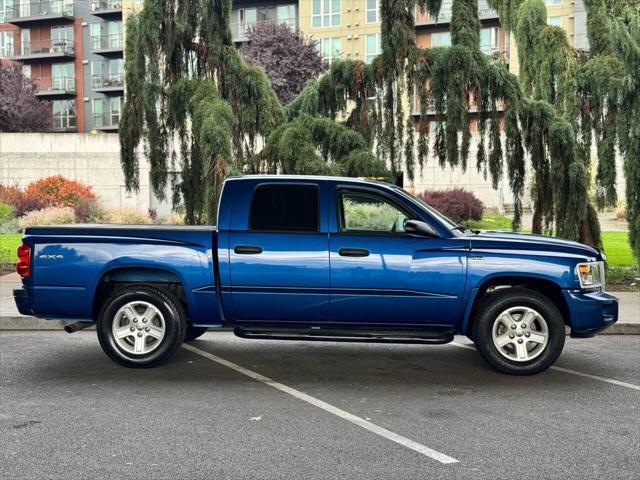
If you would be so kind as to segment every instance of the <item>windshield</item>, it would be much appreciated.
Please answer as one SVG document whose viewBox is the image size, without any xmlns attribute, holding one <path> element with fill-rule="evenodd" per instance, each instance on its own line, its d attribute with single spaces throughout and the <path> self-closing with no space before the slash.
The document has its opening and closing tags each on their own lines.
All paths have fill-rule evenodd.
<svg viewBox="0 0 640 480">
<path fill-rule="evenodd" d="M 432 207 L 423 200 L 416 196 L 408 192 L 401 188 L 397 187 L 397 192 L 414 203 L 416 203 L 424 209 L 428 211 L 431 215 L 441 222 L 444 226 L 451 230 L 455 229 L 459 225 Z"/>
</svg>

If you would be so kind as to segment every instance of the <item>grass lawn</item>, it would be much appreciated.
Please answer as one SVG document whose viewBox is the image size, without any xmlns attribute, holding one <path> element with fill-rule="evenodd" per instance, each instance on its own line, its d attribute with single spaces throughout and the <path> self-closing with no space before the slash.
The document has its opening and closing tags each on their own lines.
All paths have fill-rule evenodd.
<svg viewBox="0 0 640 480">
<path fill-rule="evenodd" d="M 22 234 L 0 234 L 0 264 L 13 263 L 17 261 L 17 247 L 21 242 Z"/>
</svg>

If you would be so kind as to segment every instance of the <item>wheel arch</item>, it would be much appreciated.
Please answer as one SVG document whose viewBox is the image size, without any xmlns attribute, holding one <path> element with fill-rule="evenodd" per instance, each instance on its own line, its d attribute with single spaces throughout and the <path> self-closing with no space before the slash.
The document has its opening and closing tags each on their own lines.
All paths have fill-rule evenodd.
<svg viewBox="0 0 640 480">
<path fill-rule="evenodd" d="M 97 283 L 92 304 L 92 317 L 96 319 L 106 299 L 117 289 L 123 286 L 134 284 L 147 284 L 162 288 L 173 294 L 177 300 L 181 302 L 189 319 L 189 304 L 183 282 L 182 278 L 172 271 L 168 269 L 158 268 L 156 267 L 124 266 L 110 269 L 102 273 Z"/>
<path fill-rule="evenodd" d="M 462 334 L 469 336 L 473 330 L 473 325 L 479 306 L 483 299 L 497 291 L 501 291 L 508 288 L 514 288 L 519 287 L 531 289 L 545 296 L 555 304 L 562 315 L 565 325 L 570 325 L 571 315 L 561 286 L 553 281 L 548 279 L 535 276 L 521 275 L 510 275 L 506 276 L 494 276 L 483 281 L 478 287 L 474 288 L 475 294 L 472 294 L 467 307 L 460 330 Z"/>
</svg>

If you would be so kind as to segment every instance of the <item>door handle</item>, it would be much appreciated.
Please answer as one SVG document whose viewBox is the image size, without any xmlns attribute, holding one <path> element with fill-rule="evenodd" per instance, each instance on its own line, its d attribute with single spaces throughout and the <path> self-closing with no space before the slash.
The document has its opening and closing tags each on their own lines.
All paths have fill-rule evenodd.
<svg viewBox="0 0 640 480">
<path fill-rule="evenodd" d="M 234 251 L 237 254 L 259 254 L 263 251 L 261 247 L 257 246 L 251 246 L 237 245 L 239 246 L 235 246 Z"/>
<path fill-rule="evenodd" d="M 340 256 L 353 257 L 364 257 L 369 256 L 369 252 L 367 249 L 355 248 L 340 248 L 338 252 Z"/>
</svg>

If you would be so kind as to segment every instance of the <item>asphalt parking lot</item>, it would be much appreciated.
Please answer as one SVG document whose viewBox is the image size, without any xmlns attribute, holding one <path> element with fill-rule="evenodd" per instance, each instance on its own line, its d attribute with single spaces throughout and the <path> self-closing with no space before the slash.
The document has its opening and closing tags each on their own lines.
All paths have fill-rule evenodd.
<svg viewBox="0 0 640 480">
<path fill-rule="evenodd" d="M 0 463 L 3 478 L 212 478 L 432 479 L 439 478 L 640 478 L 640 336 L 611 336 L 569 341 L 555 369 L 532 377 L 507 377 L 489 369 L 474 350 L 457 345 L 427 346 L 260 341 L 239 339 L 228 333 L 209 333 L 179 352 L 167 366 L 150 370 L 129 370 L 113 364 L 101 351 L 94 332 L 0 332 L 1 401 L 0 406 Z"/>
</svg>

